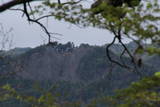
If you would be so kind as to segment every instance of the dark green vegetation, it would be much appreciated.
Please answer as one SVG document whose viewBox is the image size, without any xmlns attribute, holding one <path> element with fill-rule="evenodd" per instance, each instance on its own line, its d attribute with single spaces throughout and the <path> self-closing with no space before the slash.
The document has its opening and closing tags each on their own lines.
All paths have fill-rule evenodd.
<svg viewBox="0 0 160 107">
<path fill-rule="evenodd" d="M 85 6 L 86 3 L 81 0 L 77 2 L 77 0 L 67 0 L 67 2 L 47 0 L 40 0 L 35 7 L 31 10 L 33 1 L 37 2 L 37 0 L 11 0 L 0 5 L 0 12 L 3 12 L 16 5 L 24 4 L 17 9 L 16 10 L 22 11 L 22 15 L 26 17 L 29 22 L 39 24 L 48 36 L 48 46 L 42 46 L 26 51 L 19 50 L 19 54 L 15 54 L 13 55 L 2 52 L 1 65 L 1 78 L 2 76 L 1 96 L 2 106 L 18 106 L 49 107 L 77 107 L 84 106 L 88 103 L 89 107 L 104 107 L 108 106 L 119 107 L 159 107 L 159 83 L 160 73 L 155 71 L 159 71 L 159 57 L 160 51 L 159 47 L 160 39 L 160 29 L 158 25 L 160 24 L 160 5 L 158 0 L 144 0 L 140 2 L 142 0 L 98 0 L 94 3 L 89 3 L 88 7 Z M 100 28 L 109 31 L 114 37 L 112 42 L 106 48 L 106 52 L 108 59 L 105 56 L 105 48 L 103 47 L 84 45 L 76 47 L 71 43 L 64 45 L 51 42 L 51 34 L 40 20 L 53 16 L 56 20 L 68 22 L 79 26 Z M 149 76 L 135 83 L 132 82 L 139 79 L 140 76 L 130 70 L 124 70 L 122 65 L 127 65 L 127 68 L 133 67 L 132 62 L 139 66 L 138 71 L 143 76 Z M 127 38 L 135 42 L 137 46 L 134 48 L 129 45 L 127 48 L 124 44 L 123 38 Z M 135 53 L 137 54 L 142 53 L 142 60 L 133 55 Z M 152 45 L 142 46 L 146 41 L 156 45 Z M 114 92 L 115 89 L 122 89 L 117 95 Z M 114 47 L 119 45 L 114 45 L 117 41 L 121 46 L 116 49 Z M 110 63 L 110 61 L 120 65 L 121 67 Z M 136 51 L 128 52 L 128 48 L 135 50 Z M 132 85 L 126 89 L 122 90 L 132 83 Z M 149 57 L 146 53 L 154 55 Z M 118 56 L 125 55 L 124 58 Z M 98 7 L 94 4 L 98 3 Z M 10 52 L 16 53 L 14 50 Z M 110 50 L 112 45 L 112 49 L 111 53 Z M 30 85 L 28 87 L 25 83 Z M 156 72 L 154 76 L 152 74 Z M 8 75 L 12 73 L 12 76 Z M 108 95 L 114 95 L 111 97 Z"/>
<path fill-rule="evenodd" d="M 62 106 L 71 107 L 76 107 L 80 104 L 84 106 L 85 104 L 89 103 L 94 99 L 102 98 L 106 96 L 114 95 L 116 90 L 125 88 L 129 86 L 133 81 L 137 81 L 139 79 L 139 75 L 134 72 L 126 70 L 122 68 L 115 64 L 111 64 L 111 63 L 107 58 L 105 52 L 105 46 L 92 46 L 85 44 L 80 45 L 79 47 L 74 47 L 73 43 L 68 43 L 64 45 L 60 44 L 52 44 L 44 46 L 40 46 L 36 48 L 32 49 L 16 49 L 5 52 L 1 52 L 2 59 L 0 60 L 0 64 L 1 74 L 2 74 L 0 83 L 3 89 L 4 87 L 9 90 L 5 92 L 1 91 L 2 96 L 0 97 L 1 99 L 0 107 L 29 107 L 39 101 L 43 95 L 48 98 L 52 99 L 52 103 L 55 102 Z M 142 68 L 139 68 L 139 72 L 144 76 L 150 76 L 155 72 L 159 70 L 159 63 L 160 57 L 155 55 L 153 56 L 143 55 L 142 57 L 144 62 Z M 118 54 L 122 51 L 121 46 L 116 44 L 111 48 L 112 58 L 116 59 L 120 61 Z M 136 47 L 135 44 L 131 43 L 127 45 L 131 51 L 137 48 Z M 13 96 L 5 98 L 5 93 L 9 92 Z M 126 55 L 124 58 L 125 62 L 129 62 L 129 59 Z M 13 87 L 15 92 L 10 92 Z M 33 96 L 38 99 L 38 101 L 34 100 Z M 47 99 L 48 102 L 44 104 L 50 104 L 50 103 Z M 105 106 L 109 104 L 108 102 Z M 46 105 L 42 106 L 46 107 Z"/>
</svg>

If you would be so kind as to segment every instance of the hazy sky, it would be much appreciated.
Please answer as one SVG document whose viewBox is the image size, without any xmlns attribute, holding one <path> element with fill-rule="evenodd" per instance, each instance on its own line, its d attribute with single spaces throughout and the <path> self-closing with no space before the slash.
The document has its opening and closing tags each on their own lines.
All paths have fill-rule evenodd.
<svg viewBox="0 0 160 107">
<path fill-rule="evenodd" d="M 25 17 L 22 17 L 22 13 L 14 11 L 6 11 L 0 14 L 0 23 L 2 23 L 5 29 L 13 28 L 12 35 L 13 33 L 13 46 L 16 47 L 34 47 L 43 44 L 45 40 L 47 43 L 47 36 L 38 25 L 34 24 L 29 24 L 26 19 Z M 92 45 L 102 45 L 111 41 L 113 37 L 108 31 L 94 28 L 80 28 L 74 25 L 69 24 L 69 23 L 57 21 L 51 18 L 48 24 L 48 28 L 50 32 L 53 32 L 62 34 L 64 36 L 55 36 L 61 40 L 56 40 L 62 43 L 65 43 L 69 41 L 73 42 L 77 45 L 79 45 L 81 43 L 88 43 Z M 48 21 L 43 21 L 46 22 L 47 22 Z M 48 23 L 44 23 L 46 24 Z"/>
</svg>

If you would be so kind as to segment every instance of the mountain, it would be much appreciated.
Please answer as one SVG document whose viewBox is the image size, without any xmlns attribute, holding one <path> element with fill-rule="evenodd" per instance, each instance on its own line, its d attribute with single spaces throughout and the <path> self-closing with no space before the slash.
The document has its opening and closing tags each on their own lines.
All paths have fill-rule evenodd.
<svg viewBox="0 0 160 107">
<path fill-rule="evenodd" d="M 43 89 L 47 90 L 54 86 L 55 86 L 53 94 L 59 93 L 61 95 L 57 97 L 59 102 L 66 101 L 81 101 L 86 103 L 90 101 L 90 100 L 99 96 L 105 96 L 114 94 L 114 90 L 124 88 L 128 86 L 131 82 L 136 81 L 140 79 L 140 75 L 134 72 L 125 69 L 115 64 L 111 64 L 106 55 L 105 46 L 91 46 L 87 44 L 82 44 L 78 47 L 74 47 L 73 43 L 68 42 L 67 44 L 58 44 L 58 43 L 40 46 L 33 49 L 29 48 L 20 49 L 20 48 L 0 53 L 4 57 L 0 61 L 0 69 L 1 75 L 13 73 L 10 77 L 10 75 L 5 78 L 2 78 L 0 84 L 4 84 L 8 83 L 15 87 L 18 91 L 20 86 L 21 90 L 24 94 L 27 90 L 27 93 L 31 93 L 37 96 L 39 92 L 35 92 L 34 85 L 39 84 Z M 150 57 L 149 59 L 147 55 L 144 57 L 145 62 L 141 68 L 138 68 L 138 71 L 144 76 L 151 75 L 158 70 L 160 57 L 158 56 L 154 56 Z M 111 52 L 111 57 L 119 61 L 120 61 L 119 54 L 122 48 L 120 45 L 117 44 L 112 47 Z M 123 59 L 129 66 L 133 66 L 128 57 L 124 55 Z M 128 48 L 133 49 L 136 47 L 134 44 L 127 44 Z M 21 107 L 21 105 L 16 105 L 16 107 Z"/>
<path fill-rule="evenodd" d="M 2 51 L 0 52 L 0 56 L 8 56 L 13 57 L 18 56 L 22 54 L 27 52 L 28 51 L 32 49 L 33 48 L 28 48 L 30 47 L 26 48 L 15 48 L 8 51 Z"/>
</svg>

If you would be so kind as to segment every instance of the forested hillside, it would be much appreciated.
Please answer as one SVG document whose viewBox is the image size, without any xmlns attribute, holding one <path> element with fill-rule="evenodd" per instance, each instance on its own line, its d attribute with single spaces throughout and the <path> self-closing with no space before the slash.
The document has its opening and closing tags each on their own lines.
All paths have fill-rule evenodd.
<svg viewBox="0 0 160 107">
<path fill-rule="evenodd" d="M 2 57 L 0 64 L 1 74 L 6 75 L 6 77 L 2 76 L 1 80 L 1 84 L 11 84 L 12 86 L 23 94 L 26 95 L 30 94 L 35 96 L 39 96 L 42 91 L 50 91 L 55 97 L 59 103 L 68 102 L 77 102 L 79 101 L 84 103 L 88 103 L 95 98 L 104 96 L 113 95 L 115 90 L 125 88 L 131 84 L 131 82 L 136 81 L 140 79 L 140 75 L 135 73 L 136 72 L 129 71 L 115 64 L 111 64 L 111 63 L 106 56 L 105 46 L 91 46 L 87 44 L 82 44 L 78 47 L 76 47 L 70 42 L 66 44 L 57 44 L 59 43 L 53 44 L 45 45 L 34 48 L 15 49 L 8 51 L 3 51 L 0 53 Z M 158 62 L 160 58 L 159 56 L 151 56 L 145 55 L 142 60 L 145 60 L 145 62 L 141 68 L 138 68 L 138 72 L 140 72 L 142 76 L 150 76 L 158 70 L 159 66 Z M 11 101 L 7 101 L 0 104 L 1 107 L 11 107 L 12 102 L 16 107 L 22 107 L 23 103 L 11 99 Z M 118 44 L 117 44 L 112 47 L 112 58 L 121 61 L 118 54 L 121 51 Z M 134 50 L 134 44 L 128 44 L 128 48 Z M 125 56 L 124 58 L 125 62 L 129 64 L 129 57 Z"/>
</svg>

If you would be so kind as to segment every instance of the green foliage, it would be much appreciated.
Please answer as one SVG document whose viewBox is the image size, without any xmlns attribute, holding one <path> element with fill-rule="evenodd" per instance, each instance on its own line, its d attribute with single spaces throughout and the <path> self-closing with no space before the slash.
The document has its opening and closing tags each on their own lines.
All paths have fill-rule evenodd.
<svg viewBox="0 0 160 107">
<path fill-rule="evenodd" d="M 105 51 L 104 47 L 92 46 L 86 45 L 84 44 L 79 47 L 81 51 L 77 51 L 80 53 L 84 52 L 86 49 L 88 53 L 85 53 L 85 54 L 78 63 L 80 68 L 76 71 L 77 73 L 77 77 L 80 78 L 79 82 L 73 83 L 71 82 L 73 81 L 57 81 L 56 83 L 52 81 L 36 81 L 19 79 L 13 78 L 12 74 L 10 78 L 4 78 L 0 80 L 1 85 L 6 92 L 1 94 L 1 98 L 0 106 L 5 105 L 5 107 L 9 107 L 9 105 L 13 105 L 16 107 L 21 107 L 25 106 L 27 107 L 31 107 L 31 103 L 34 106 L 39 106 L 46 107 L 50 105 L 55 104 L 59 106 L 61 106 L 61 104 L 65 107 L 75 107 L 81 105 L 81 104 L 90 102 L 90 100 L 95 99 L 96 99 L 96 103 L 102 102 L 104 104 L 100 104 L 100 107 L 104 107 L 102 105 L 107 105 L 110 103 L 109 101 L 105 102 L 105 96 L 109 95 L 113 95 L 113 90 L 126 87 L 127 86 L 133 81 L 137 79 L 135 74 L 131 72 L 125 72 L 122 68 L 115 66 L 112 72 L 107 72 L 111 70 L 111 68 L 109 65 L 105 55 Z M 22 57 L 33 55 L 34 52 L 39 53 L 44 52 L 45 48 L 45 46 L 41 47 L 39 47 L 28 52 Z M 118 60 L 116 54 L 112 53 L 113 57 Z M 127 62 L 129 59 L 128 60 L 126 56 L 125 61 Z M 148 70 L 150 69 L 146 67 L 147 71 Z M 146 70 L 145 70 L 141 72 L 146 72 Z M 92 107 L 94 105 L 89 105 Z M 18 56 L 17 59 L 19 60 Z M 28 60 L 28 58 L 27 59 L 24 60 Z M 107 74 L 110 73 L 109 75 Z M 81 82 L 83 83 L 78 83 Z"/>
<path fill-rule="evenodd" d="M 139 0 L 132 0 L 132 3 L 129 3 L 136 7 L 132 8 L 131 8 L 126 5 L 125 5 L 121 7 L 114 7 L 107 4 L 103 2 L 100 5 L 93 9 L 87 8 L 80 3 L 76 3 L 74 2 L 76 1 L 72 0 L 67 4 L 60 4 L 54 3 L 49 0 L 46 1 L 42 3 L 44 4 L 37 7 L 39 7 L 37 10 L 41 10 L 39 8 L 44 8 L 42 9 L 43 11 L 42 12 L 48 8 L 50 8 L 49 14 L 50 13 L 58 20 L 64 20 L 67 22 L 69 22 L 77 25 L 81 25 L 85 27 L 87 26 L 91 26 L 108 30 L 109 31 L 114 34 L 114 36 L 118 35 L 120 29 L 121 36 L 122 34 L 125 38 L 129 38 L 131 39 L 139 42 L 150 41 L 155 44 L 160 42 L 160 30 L 158 26 L 160 18 L 159 14 L 160 10 L 160 8 L 159 4 L 157 0 L 147 1 L 143 2 L 139 5 L 137 7 L 137 2 L 139 4 Z M 101 10 L 104 10 L 99 14 L 93 14 Z"/>
<path fill-rule="evenodd" d="M 53 2 L 50 0 L 46 0 L 41 2 L 43 3 L 34 7 L 36 8 L 29 14 L 37 14 L 41 16 L 47 13 L 51 16 L 60 21 L 63 20 L 67 22 L 85 27 L 90 26 L 108 30 L 116 36 L 120 33 L 123 37 L 132 39 L 133 40 L 139 42 L 149 41 L 154 44 L 159 44 L 160 40 L 160 29 L 158 25 L 160 24 L 160 17 L 159 15 L 160 11 L 160 7 L 157 0 L 145 1 L 138 6 L 137 5 L 137 1 L 132 2 L 132 5 L 136 5 L 138 7 L 132 8 L 125 5 L 121 7 L 114 7 L 103 3 L 95 9 L 85 8 L 82 3 L 77 3 L 73 0 L 69 1 L 68 3 L 64 3 L 60 4 Z M 137 82 L 132 83 L 132 85 L 128 88 L 118 91 L 117 95 L 112 98 L 105 99 L 114 103 L 114 107 L 118 106 L 119 107 L 156 107 L 160 106 L 160 95 L 159 91 L 160 86 L 159 82 L 160 82 L 159 72 L 154 75 L 155 76 L 145 78 Z M 12 99 L 28 103 L 30 106 L 37 107 L 57 107 L 59 106 L 56 101 L 55 98 L 51 92 L 46 92 L 39 96 L 24 95 L 13 88 L 8 84 L 0 86 L 2 94 L 0 98 L 1 102 Z M 88 80 L 97 75 L 97 71 L 100 65 L 102 69 L 105 64 L 105 59 L 97 56 L 104 52 L 98 49 L 96 50 L 101 53 L 91 52 L 93 53 L 83 59 L 78 67 L 80 67 L 79 72 L 86 76 L 81 75 L 84 80 Z M 144 51 L 148 52 L 150 54 L 160 54 L 160 48 L 153 45 L 152 47 L 145 47 Z M 101 106 L 103 105 L 96 105 L 97 101 L 93 101 L 88 107 Z M 77 104 L 72 104 L 68 103 L 69 106 L 79 107 L 79 102 L 75 103 Z M 104 11 L 99 14 L 92 14 L 96 12 L 102 10 Z M 102 98 L 104 102 L 105 98 Z M 87 64 L 88 66 L 83 67 Z M 142 50 L 139 51 L 142 53 Z"/>
<path fill-rule="evenodd" d="M 159 85 L 160 81 L 159 72 L 156 72 L 154 76 L 148 77 L 141 80 L 137 82 L 132 83 L 132 85 L 128 88 L 118 91 L 117 96 L 116 94 L 115 98 L 118 104 L 117 106 L 120 107 L 145 107 L 143 106 L 148 107 L 158 107 L 160 104 L 160 93 L 159 91 L 160 87 L 160 83 Z"/>
<path fill-rule="evenodd" d="M 117 36 L 119 32 L 123 37 L 128 38 L 135 41 L 140 43 L 146 41 L 152 41 L 150 42 L 156 44 L 160 42 L 160 28 L 156 25 L 160 24 L 159 19 L 160 21 L 159 11 L 160 13 L 160 7 L 158 1 L 159 0 L 147 0 L 140 3 L 140 0 L 132 0 L 127 4 L 120 7 L 115 7 L 103 2 L 98 6 L 95 8 L 89 8 L 84 5 L 87 2 L 77 2 L 74 0 L 70 0 L 66 3 L 61 3 L 61 4 L 54 2 L 53 3 L 51 0 L 41 1 L 43 2 L 39 5 L 35 6 L 35 7 L 31 14 L 37 14 L 41 16 L 48 14 L 56 19 L 60 21 L 63 20 L 70 23 L 75 24 L 79 26 L 87 27 L 90 26 L 107 30 L 111 32 L 114 36 Z M 103 11 L 102 12 L 98 14 L 93 14 L 99 11 Z M 144 50 L 149 50 L 147 46 Z M 152 53 L 149 51 L 145 51 L 150 53 Z M 156 48 L 158 47 L 153 47 Z"/>
<path fill-rule="evenodd" d="M 156 72 L 155 75 L 156 77 L 160 77 L 160 72 Z"/>
<path fill-rule="evenodd" d="M 55 100 L 55 97 L 50 93 L 49 92 L 45 93 L 38 97 L 27 95 L 22 94 L 21 92 L 17 91 L 8 84 L 1 86 L 0 89 L 4 91 L 2 92 L 1 93 L 0 102 L 9 101 L 9 100 L 13 101 L 15 101 L 13 100 L 18 101 L 22 103 L 25 105 L 27 105 L 31 107 L 59 107 Z M 24 104 L 25 102 L 27 104 Z"/>
<path fill-rule="evenodd" d="M 152 55 L 152 54 L 156 54 L 160 55 L 160 48 L 152 47 L 148 47 L 146 50 L 148 53 Z"/>
<path fill-rule="evenodd" d="M 119 90 L 116 91 L 116 95 L 112 96 L 105 96 L 98 98 L 97 98 L 90 103 L 87 107 L 107 107 L 105 106 L 114 107 L 159 107 L 160 105 L 160 75 L 159 77 L 160 73 L 158 72 L 156 72 L 155 75 L 154 75 L 150 77 L 146 77 L 140 80 L 141 81 L 134 82 L 127 88 Z"/>
</svg>

